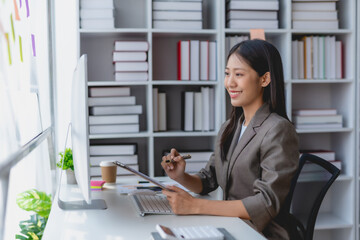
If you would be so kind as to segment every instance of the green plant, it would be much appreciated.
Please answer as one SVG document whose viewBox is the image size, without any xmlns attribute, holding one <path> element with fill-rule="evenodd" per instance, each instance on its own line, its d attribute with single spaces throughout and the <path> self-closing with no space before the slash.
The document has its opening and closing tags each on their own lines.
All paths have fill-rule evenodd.
<svg viewBox="0 0 360 240">
<path fill-rule="evenodd" d="M 65 170 L 70 169 L 74 171 L 73 159 L 72 150 L 71 148 L 67 148 L 65 151 L 65 154 L 61 152 L 59 154 L 61 157 L 60 161 L 56 164 L 57 166 L 57 167 L 61 168 L 63 164 L 63 168 L 61 169 Z M 64 165 L 63 163 L 64 162 Z"/>
<path fill-rule="evenodd" d="M 20 221 L 19 226 L 21 230 L 21 234 L 16 234 L 15 237 L 16 239 L 27 240 L 36 239 L 41 239 L 50 213 L 52 203 L 51 196 L 43 192 L 39 191 L 35 189 L 31 189 L 18 195 L 16 202 L 19 207 L 24 210 L 28 211 L 32 211 L 36 213 L 36 214 L 31 215 L 29 220 Z"/>
</svg>

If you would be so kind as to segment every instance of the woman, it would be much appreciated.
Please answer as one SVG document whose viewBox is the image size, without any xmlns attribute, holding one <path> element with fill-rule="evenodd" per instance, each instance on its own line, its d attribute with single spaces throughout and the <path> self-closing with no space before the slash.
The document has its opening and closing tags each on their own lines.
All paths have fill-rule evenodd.
<svg viewBox="0 0 360 240">
<path fill-rule="evenodd" d="M 289 237 L 285 229 L 279 223 L 282 219 L 279 213 L 290 187 L 291 180 L 298 166 L 298 140 L 296 132 L 292 124 L 288 119 L 285 108 L 284 85 L 282 63 L 280 55 L 274 46 L 264 40 L 248 40 L 235 45 L 228 55 L 224 82 L 231 99 L 231 103 L 233 107 L 231 118 L 222 125 L 217 138 L 215 149 L 206 167 L 194 176 L 184 173 L 186 163 L 176 150 L 172 149 L 169 155 L 163 157 L 162 165 L 168 176 L 195 193 L 206 194 L 220 186 L 224 192 L 222 201 L 208 200 L 195 198 L 186 192 L 174 186 L 170 187 L 172 191 L 164 191 L 175 214 L 203 214 L 239 217 L 245 220 L 254 228 L 268 238 L 275 239 L 288 239 Z M 173 158 L 174 164 L 164 162 Z"/>
</svg>

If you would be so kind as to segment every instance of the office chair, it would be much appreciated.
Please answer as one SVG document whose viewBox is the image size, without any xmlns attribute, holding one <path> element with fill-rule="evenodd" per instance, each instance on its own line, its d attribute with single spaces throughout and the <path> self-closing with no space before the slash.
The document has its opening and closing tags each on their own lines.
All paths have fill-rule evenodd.
<svg viewBox="0 0 360 240">
<path fill-rule="evenodd" d="M 292 240 L 312 240 L 313 238 L 314 228 L 317 216 L 322 202 L 326 193 L 332 184 L 339 175 L 340 174 L 340 170 L 329 162 L 319 157 L 305 153 L 300 157 L 298 170 L 292 180 L 290 190 L 283 206 L 281 210 L 283 215 L 287 216 L 286 221 L 282 224 L 287 229 Z M 312 181 L 311 184 L 297 184 L 299 177 L 301 178 L 303 166 L 307 162 L 312 163 L 316 167 L 316 171 L 312 172 L 310 177 Z M 290 207 L 292 207 L 292 211 L 290 211 Z"/>
</svg>

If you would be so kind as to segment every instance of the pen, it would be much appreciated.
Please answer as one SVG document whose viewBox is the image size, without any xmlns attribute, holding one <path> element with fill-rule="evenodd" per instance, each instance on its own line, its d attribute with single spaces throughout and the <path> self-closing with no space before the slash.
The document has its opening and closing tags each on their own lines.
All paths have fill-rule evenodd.
<svg viewBox="0 0 360 240">
<path fill-rule="evenodd" d="M 187 154 L 189 155 L 185 155 L 181 157 L 185 160 L 186 159 L 190 159 L 191 157 L 191 155 Z M 172 159 L 170 160 L 168 159 L 164 161 L 167 163 L 172 163 L 175 161 Z"/>
</svg>

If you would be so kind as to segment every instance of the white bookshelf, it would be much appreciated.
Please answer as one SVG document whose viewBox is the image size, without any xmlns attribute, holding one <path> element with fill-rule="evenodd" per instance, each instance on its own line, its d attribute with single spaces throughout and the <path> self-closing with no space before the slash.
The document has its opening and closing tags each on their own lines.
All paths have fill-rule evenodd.
<svg viewBox="0 0 360 240">
<path fill-rule="evenodd" d="M 131 134 L 111 134 L 89 135 L 90 144 L 102 143 L 106 144 L 134 142 L 138 144 L 139 166 L 141 171 L 152 176 L 158 176 L 162 174 L 160 163 L 162 151 L 175 147 L 180 150 L 213 150 L 215 139 L 222 122 L 226 120 L 229 107 L 228 97 L 224 89 L 223 81 L 226 56 L 224 52 L 226 36 L 249 34 L 249 29 L 226 29 L 225 12 L 225 0 L 203 0 L 203 30 L 152 29 L 152 0 L 115 0 L 115 29 L 78 29 L 79 54 L 88 53 L 89 87 L 104 86 L 131 86 L 131 95 L 136 95 L 137 103 L 143 105 L 143 113 L 140 117 L 140 132 Z M 357 86 L 359 75 L 356 71 L 360 66 L 355 60 L 360 58 L 359 48 L 355 53 L 356 39 L 355 33 L 356 19 L 356 6 L 360 10 L 353 0 L 339 0 L 337 4 L 340 26 L 339 30 L 322 30 L 292 29 L 290 0 L 279 0 L 280 5 L 279 16 L 279 29 L 265 30 L 266 38 L 278 48 L 283 60 L 288 117 L 291 117 L 292 108 L 335 108 L 344 117 L 344 127 L 339 129 L 303 130 L 298 131 L 301 149 L 330 149 L 335 151 L 337 159 L 342 161 L 343 167 L 341 175 L 330 189 L 320 210 L 315 229 L 314 239 L 354 239 L 359 236 L 359 193 L 360 183 L 358 158 L 359 128 L 359 107 L 354 108 L 354 102 L 359 103 L 359 98 L 356 93 L 360 92 Z M 291 78 L 291 40 L 305 35 L 335 35 L 337 40 L 343 41 L 345 61 L 345 79 L 308 80 Z M 217 81 L 177 81 L 177 40 L 212 40 L 217 42 Z M 148 60 L 149 66 L 149 81 L 137 82 L 114 82 L 112 58 L 113 44 L 115 40 L 145 40 L 149 42 Z M 205 132 L 185 132 L 181 130 L 181 119 L 177 114 L 181 114 L 181 91 L 199 90 L 201 86 L 215 87 L 215 131 Z M 153 132 L 153 121 L 152 90 L 153 86 L 167 92 L 168 115 L 167 122 L 169 132 Z M 299 184 L 306 186 L 313 183 L 305 180 Z"/>
</svg>

